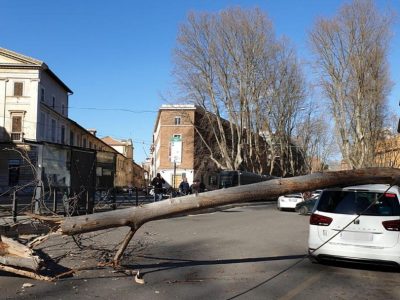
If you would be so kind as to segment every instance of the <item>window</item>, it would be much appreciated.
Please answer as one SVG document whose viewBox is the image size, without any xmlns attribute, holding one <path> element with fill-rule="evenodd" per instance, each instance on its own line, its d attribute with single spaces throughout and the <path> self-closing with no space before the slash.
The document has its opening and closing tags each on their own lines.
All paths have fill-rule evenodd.
<svg viewBox="0 0 400 300">
<path fill-rule="evenodd" d="M 22 115 L 12 115 L 11 135 L 11 139 L 14 141 L 21 141 L 22 139 Z"/>
<path fill-rule="evenodd" d="M 20 169 L 20 160 L 16 159 L 10 159 L 8 163 L 9 167 L 9 186 L 12 187 L 18 185 L 19 181 Z"/>
<path fill-rule="evenodd" d="M 82 147 L 86 148 L 87 144 L 87 142 L 86 138 L 83 138 L 83 140 Z"/>
<path fill-rule="evenodd" d="M 52 98 L 52 107 L 54 110 L 55 106 L 56 99 L 54 95 Z"/>
<path fill-rule="evenodd" d="M 14 82 L 14 96 L 19 97 L 21 97 L 23 94 L 23 82 Z"/>
<path fill-rule="evenodd" d="M 177 125 L 180 125 L 181 123 L 181 117 L 179 116 L 177 117 L 175 117 L 175 123 L 173 124 Z"/>
<path fill-rule="evenodd" d="M 174 140 L 181 140 L 181 135 L 179 134 L 174 134 L 173 137 Z"/>
<path fill-rule="evenodd" d="M 63 124 L 61 127 L 61 143 L 64 144 L 65 142 L 65 127 Z"/>
<path fill-rule="evenodd" d="M 54 142 L 56 141 L 56 122 L 53 118 L 51 121 L 51 141 Z"/>
<path fill-rule="evenodd" d="M 318 210 L 325 212 L 343 214 L 349 214 L 351 215 L 360 214 L 372 216 L 399 216 L 400 212 L 400 206 L 396 194 L 386 193 L 383 196 L 382 193 L 358 191 L 359 192 L 351 191 L 324 191 L 321 196 L 318 205 Z"/>
<path fill-rule="evenodd" d="M 92 149 L 92 142 L 89 141 L 89 148 Z"/>
<path fill-rule="evenodd" d="M 213 175 L 210 175 L 209 178 L 209 185 L 217 185 L 217 176 Z"/>
<path fill-rule="evenodd" d="M 72 130 L 70 132 L 70 145 L 73 146 L 74 144 L 74 134 Z"/>
<path fill-rule="evenodd" d="M 45 113 L 41 112 L 40 115 L 40 119 L 39 130 L 41 138 L 42 139 L 46 138 L 45 137 L 45 127 L 46 117 Z"/>
<path fill-rule="evenodd" d="M 65 115 L 65 106 L 66 105 L 62 104 L 61 109 L 61 114 L 64 115 Z"/>
<path fill-rule="evenodd" d="M 41 102 L 45 102 L 45 90 L 42 86 L 41 89 L 40 98 Z"/>
</svg>

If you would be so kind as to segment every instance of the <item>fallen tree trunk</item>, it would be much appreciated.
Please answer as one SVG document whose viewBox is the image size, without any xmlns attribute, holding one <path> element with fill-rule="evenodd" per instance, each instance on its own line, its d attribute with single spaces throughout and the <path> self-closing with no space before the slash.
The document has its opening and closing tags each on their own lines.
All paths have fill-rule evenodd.
<svg viewBox="0 0 400 300">
<path fill-rule="evenodd" d="M 276 179 L 258 183 L 213 191 L 199 194 L 169 199 L 137 207 L 118 210 L 90 215 L 67 218 L 61 224 L 60 230 L 62 234 L 71 235 L 123 226 L 128 226 L 132 229 L 127 235 L 121 245 L 114 258 L 114 265 L 118 265 L 123 253 L 137 230 L 144 224 L 150 221 L 161 219 L 209 208 L 211 208 L 229 204 L 276 198 L 281 195 L 298 192 L 308 191 L 335 186 L 344 186 L 374 183 L 386 183 L 391 184 L 399 182 L 400 174 L 400 169 L 388 168 L 369 168 L 366 169 L 320 173 L 290 178 Z"/>
<path fill-rule="evenodd" d="M 44 261 L 38 256 L 29 248 L 22 244 L 14 240 L 1 236 L 0 239 L 0 264 L 13 267 L 27 269 L 31 270 L 35 272 L 39 270 Z"/>
<path fill-rule="evenodd" d="M 136 230 L 145 223 L 154 220 L 161 219 L 184 213 L 191 212 L 207 208 L 211 208 L 228 204 L 268 199 L 291 193 L 314 190 L 334 186 L 344 186 L 373 183 L 392 183 L 400 177 L 400 169 L 388 168 L 370 168 L 355 170 L 320 173 L 289 178 L 276 179 L 258 183 L 207 192 L 196 195 L 192 195 L 174 198 L 137 207 L 130 208 L 82 216 L 66 218 L 61 224 L 61 234 L 71 235 L 122 226 L 128 226 Z"/>
<path fill-rule="evenodd" d="M 335 186 L 345 186 L 372 183 L 400 184 L 400 169 L 386 168 L 370 168 L 366 169 L 321 173 L 297 177 L 272 180 L 255 184 L 236 187 L 170 199 L 137 207 L 89 215 L 67 218 L 63 220 L 52 221 L 55 225 L 60 222 L 59 232 L 66 235 L 72 235 L 121 226 L 128 226 L 132 228 L 123 241 L 114 258 L 114 265 L 118 265 L 123 253 L 137 230 L 144 224 L 150 221 L 167 218 L 173 216 L 195 211 L 229 204 L 276 198 L 281 195 Z M 29 248 L 10 239 L 0 238 L 0 269 L 36 279 L 51 280 L 50 278 L 37 274 L 42 262 Z"/>
</svg>

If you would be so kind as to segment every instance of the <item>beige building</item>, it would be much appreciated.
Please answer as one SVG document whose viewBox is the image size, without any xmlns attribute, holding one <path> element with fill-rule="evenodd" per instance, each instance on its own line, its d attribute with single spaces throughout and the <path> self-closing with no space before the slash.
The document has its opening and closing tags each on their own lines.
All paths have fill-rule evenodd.
<svg viewBox="0 0 400 300">
<path fill-rule="evenodd" d="M 127 139 L 119 140 L 115 138 L 109 137 L 111 136 L 107 136 L 102 138 L 102 142 L 103 141 L 110 146 L 123 155 L 127 158 L 133 160 L 134 154 L 134 149 L 133 144 L 131 139 Z"/>
<path fill-rule="evenodd" d="M 117 170 L 115 180 L 115 186 L 120 187 L 144 187 L 144 170 L 138 165 L 133 161 L 133 145 L 132 140 L 119 140 L 108 136 L 105 137 L 101 140 L 119 153 L 116 157 L 116 168 Z"/>
<path fill-rule="evenodd" d="M 391 167 L 400 168 L 400 135 L 395 135 L 387 138 L 379 142 L 377 148 L 376 152 L 375 159 L 377 166 L 382 167 Z"/>
<path fill-rule="evenodd" d="M 44 62 L 0 47 L 0 143 L 9 144 L 16 147 L 31 149 L 32 161 L 45 170 L 48 177 L 67 186 L 75 179 L 67 173 L 70 171 L 71 149 L 75 149 L 75 154 L 79 152 L 81 156 L 75 158 L 81 162 L 75 167 L 92 168 L 94 163 L 86 165 L 81 161 L 85 153 L 90 153 L 96 157 L 93 161 L 97 164 L 94 172 L 89 172 L 90 176 L 98 175 L 96 186 L 111 186 L 114 180 L 114 186 L 127 186 L 132 185 L 136 182 L 143 182 L 144 175 L 133 161 L 133 152 L 132 141 L 128 140 L 117 145 L 108 143 L 98 138 L 95 130 L 87 130 L 74 121 L 68 118 L 68 109 L 69 97 L 72 93 L 71 89 L 57 77 Z M 7 189 L 7 185 L 11 186 L 27 182 L 33 178 L 31 172 L 23 172 L 25 166 L 17 153 L 11 152 L 0 157 L 0 190 Z M 108 178 L 106 183 L 100 181 Z M 35 146 L 25 145 L 29 143 Z"/>
<path fill-rule="evenodd" d="M 67 134 L 69 125 L 67 120 L 68 114 L 68 108 L 69 96 L 73 93 L 50 69 L 44 62 L 38 60 L 6 49 L 0 48 L 0 118 L 1 122 L 0 127 L 0 141 L 12 141 L 18 143 L 24 140 L 37 141 L 44 141 L 58 143 L 64 143 L 68 138 Z"/>
</svg>

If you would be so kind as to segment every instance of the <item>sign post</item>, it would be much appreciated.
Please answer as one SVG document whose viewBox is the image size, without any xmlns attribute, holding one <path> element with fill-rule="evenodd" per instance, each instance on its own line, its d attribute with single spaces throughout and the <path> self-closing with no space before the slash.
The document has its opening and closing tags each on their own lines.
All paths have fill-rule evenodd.
<svg viewBox="0 0 400 300">
<path fill-rule="evenodd" d="M 172 184 L 174 191 L 176 187 L 176 166 L 182 163 L 182 140 L 181 136 L 175 136 L 171 138 L 170 145 L 171 155 L 170 160 L 173 164 L 173 184 Z"/>
</svg>

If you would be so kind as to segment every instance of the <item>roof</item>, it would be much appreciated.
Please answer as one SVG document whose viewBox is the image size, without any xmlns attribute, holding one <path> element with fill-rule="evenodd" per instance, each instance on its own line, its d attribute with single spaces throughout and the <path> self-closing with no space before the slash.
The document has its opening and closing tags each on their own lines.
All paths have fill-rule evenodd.
<svg viewBox="0 0 400 300">
<path fill-rule="evenodd" d="M 198 110 L 199 108 L 198 106 L 191 104 L 165 104 L 160 107 L 160 108 L 157 115 L 156 120 L 154 127 L 153 132 L 156 132 L 157 128 L 157 125 L 159 121 L 160 115 L 163 110 L 173 110 L 177 111 L 184 110 Z"/>
<path fill-rule="evenodd" d="M 101 138 L 101 140 L 109 145 L 118 146 L 125 146 L 130 144 L 129 141 L 123 140 L 118 140 L 113 138 L 109 136 L 108 136 Z"/>
<path fill-rule="evenodd" d="M 160 110 L 191 110 L 196 109 L 196 106 L 192 104 L 163 104 L 160 108 Z"/>
<path fill-rule="evenodd" d="M 4 55 L 5 56 L 19 61 L 24 64 L 31 65 L 41 66 L 45 63 L 44 62 L 28 56 L 3 48 L 0 47 L 0 54 Z"/>
<path fill-rule="evenodd" d="M 10 58 L 19 62 L 21 62 L 17 64 L 13 63 L 0 63 L 0 67 L 4 68 L 15 69 L 22 69 L 20 68 L 29 69 L 37 69 L 42 70 L 45 72 L 64 88 L 68 93 L 73 94 L 72 90 L 63 82 L 57 76 L 44 62 L 28 56 L 0 47 L 0 55 Z"/>
<path fill-rule="evenodd" d="M 63 117 L 67 120 L 73 125 L 86 132 L 87 132 L 88 135 L 92 136 L 92 137 L 100 142 L 110 150 L 109 152 L 118 153 L 116 154 L 120 153 L 117 151 L 108 144 L 106 143 L 101 139 L 91 134 L 90 132 L 75 121 L 69 118 L 65 117 Z"/>
</svg>

